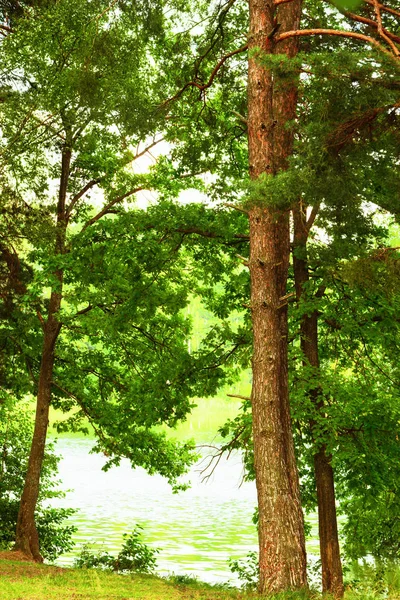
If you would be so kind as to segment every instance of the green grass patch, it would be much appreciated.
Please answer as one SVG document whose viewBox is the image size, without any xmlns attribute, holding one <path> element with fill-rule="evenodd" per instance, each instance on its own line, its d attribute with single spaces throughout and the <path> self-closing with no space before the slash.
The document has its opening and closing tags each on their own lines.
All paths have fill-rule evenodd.
<svg viewBox="0 0 400 600">
<path fill-rule="evenodd" d="M 68 569 L 22 561 L 0 560 L 0 600 L 254 600 L 262 598 L 258 594 L 233 590 L 224 590 L 217 586 L 211 586 L 188 577 L 172 577 L 168 580 L 154 576 L 141 574 L 123 575 L 92 569 Z M 382 592 L 373 588 L 367 589 L 347 589 L 344 600 L 400 600 L 400 592 L 393 590 Z M 322 600 L 321 594 L 310 592 L 290 592 L 270 597 L 270 600 Z M 329 600 L 326 595 L 324 600 Z"/>
<path fill-rule="evenodd" d="M 65 569 L 26 562 L 12 561 L 0 561 L 0 600 L 7 600 L 181 600 L 185 599 L 192 600 L 237 600 L 254 597 L 248 594 L 232 591 L 219 590 L 196 582 L 178 583 L 153 576 L 137 574 L 129 575 L 122 575 L 91 569 Z"/>
</svg>

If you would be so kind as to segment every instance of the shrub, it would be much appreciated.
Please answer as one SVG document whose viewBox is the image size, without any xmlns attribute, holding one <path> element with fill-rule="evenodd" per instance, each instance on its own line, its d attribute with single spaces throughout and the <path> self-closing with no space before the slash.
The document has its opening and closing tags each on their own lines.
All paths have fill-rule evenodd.
<svg viewBox="0 0 400 600">
<path fill-rule="evenodd" d="M 33 425 L 30 408 L 27 402 L 19 401 L 8 397 L 0 403 L 0 548 L 9 549 L 15 541 L 15 534 L 20 498 L 23 489 L 33 430 Z M 65 520 L 75 512 L 73 509 L 57 508 L 52 508 L 47 505 L 50 498 L 63 497 L 64 493 L 57 489 L 58 482 L 55 478 L 57 474 L 59 458 L 54 454 L 54 446 L 50 443 L 46 448 L 38 503 L 35 517 L 39 536 L 41 554 L 45 559 L 53 561 L 62 553 L 70 550 L 73 546 L 72 535 L 77 529 L 73 526 L 64 524 Z"/>
<path fill-rule="evenodd" d="M 155 556 L 160 550 L 147 546 L 141 539 L 143 528 L 138 524 L 130 535 L 123 534 L 124 541 L 123 545 L 118 555 L 114 556 L 106 551 L 93 552 L 88 544 L 84 545 L 79 555 L 75 560 L 74 565 L 77 568 L 92 568 L 109 569 L 118 572 L 128 572 L 153 573 L 156 567 L 156 560 Z"/>
<path fill-rule="evenodd" d="M 229 566 L 232 573 L 237 573 L 239 579 L 242 583 L 242 587 L 247 590 L 253 590 L 257 588 L 259 577 L 259 569 L 258 554 L 255 552 L 249 552 L 244 560 L 237 560 L 229 559 Z"/>
</svg>

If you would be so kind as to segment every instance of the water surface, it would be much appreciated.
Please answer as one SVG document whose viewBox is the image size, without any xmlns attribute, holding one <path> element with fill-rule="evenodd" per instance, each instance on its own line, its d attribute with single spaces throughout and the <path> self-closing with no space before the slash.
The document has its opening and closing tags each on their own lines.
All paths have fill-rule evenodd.
<svg viewBox="0 0 400 600">
<path fill-rule="evenodd" d="M 228 566 L 228 558 L 244 558 L 249 551 L 257 549 L 256 529 L 252 521 L 256 500 L 255 483 L 243 481 L 243 472 L 240 454 L 232 455 L 228 460 L 222 459 L 212 476 L 206 482 L 201 472 L 204 462 L 195 465 L 188 475 L 191 485 L 189 490 L 174 495 L 165 479 L 157 475 L 150 476 L 142 469 L 132 469 L 128 461 L 123 459 L 120 466 L 105 472 L 101 470 L 107 459 L 103 456 L 89 453 L 95 441 L 87 438 L 62 437 L 57 441 L 56 452 L 62 456 L 59 472 L 63 490 L 67 490 L 66 498 L 54 501 L 56 505 L 77 508 L 78 512 L 70 521 L 79 528 L 74 538 L 77 543 L 73 553 L 64 555 L 58 560 L 59 564 L 71 565 L 82 544 L 89 542 L 116 554 L 121 548 L 123 533 L 130 533 L 137 523 L 144 527 L 143 537 L 145 542 L 160 549 L 157 561 L 159 573 L 192 574 L 208 582 L 236 581 Z M 210 414 L 211 405 L 207 404 L 208 411 L 200 407 L 178 433 L 178 437 L 195 437 L 197 442 L 212 442 L 217 428 Z M 222 418 L 236 414 L 237 404 L 230 402 L 222 409 L 215 412 Z M 314 518 L 313 538 L 308 545 L 308 552 L 317 552 L 316 523 Z"/>
</svg>

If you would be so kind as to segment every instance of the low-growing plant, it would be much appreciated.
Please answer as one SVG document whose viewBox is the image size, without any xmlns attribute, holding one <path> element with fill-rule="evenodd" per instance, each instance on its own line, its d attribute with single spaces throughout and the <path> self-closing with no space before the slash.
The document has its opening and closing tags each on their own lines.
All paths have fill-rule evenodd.
<svg viewBox="0 0 400 600">
<path fill-rule="evenodd" d="M 168 581 L 169 581 L 174 584 L 179 585 L 198 585 L 199 583 L 198 577 L 192 574 L 177 574 L 173 573 L 167 577 Z"/>
<path fill-rule="evenodd" d="M 313 557 L 307 556 L 307 572 L 308 580 L 310 587 L 313 591 L 320 591 L 322 588 L 322 564 L 320 558 Z"/>
<path fill-rule="evenodd" d="M 398 561 L 362 560 L 364 561 L 355 561 L 347 567 L 345 581 L 347 589 L 352 591 L 355 594 L 371 594 L 377 599 L 383 598 L 392 599 L 400 598 L 400 566 Z"/>
<path fill-rule="evenodd" d="M 259 579 L 259 570 L 258 553 L 252 551 L 247 554 L 246 559 L 238 560 L 230 559 L 228 563 L 232 573 L 237 573 L 239 579 L 242 584 L 242 588 L 248 590 L 255 590 L 257 587 Z"/>
<path fill-rule="evenodd" d="M 126 534 L 123 535 L 124 542 L 120 551 L 116 557 L 107 551 L 102 550 L 94 552 L 88 543 L 84 545 L 79 555 L 74 562 L 74 568 L 91 568 L 108 569 L 117 572 L 126 572 L 153 573 L 156 567 L 156 555 L 160 549 L 150 547 L 141 540 L 143 527 L 137 525 L 130 535 Z"/>
</svg>

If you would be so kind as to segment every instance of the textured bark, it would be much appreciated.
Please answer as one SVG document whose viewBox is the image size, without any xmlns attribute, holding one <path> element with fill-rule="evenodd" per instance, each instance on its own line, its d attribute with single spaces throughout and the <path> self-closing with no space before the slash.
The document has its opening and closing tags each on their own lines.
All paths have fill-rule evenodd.
<svg viewBox="0 0 400 600">
<path fill-rule="evenodd" d="M 307 587 L 306 560 L 303 517 L 301 508 L 298 476 L 295 459 L 288 397 L 287 308 L 281 298 L 285 295 L 290 251 L 289 228 L 289 211 L 277 208 L 254 198 L 249 210 L 250 232 L 250 252 L 251 304 L 253 331 L 253 369 L 252 404 L 255 472 L 258 497 L 259 525 L 260 593 L 271 593 Z M 292 152 L 293 134 L 286 125 L 295 118 L 297 99 L 297 82 L 277 80 L 253 53 L 256 47 L 266 53 L 283 52 L 292 57 L 297 53 L 297 43 L 291 40 L 276 49 L 271 34 L 276 25 L 276 17 L 282 31 L 296 29 L 299 25 L 301 2 L 297 0 L 275 7 L 272 0 L 249 0 L 250 16 L 248 106 L 249 171 L 252 179 L 257 179 L 264 173 L 274 175 L 287 167 L 288 158 Z"/>
<path fill-rule="evenodd" d="M 29 558 L 39 562 L 43 562 L 39 546 L 39 539 L 35 522 L 35 511 L 39 493 L 40 479 L 44 455 L 47 433 L 56 344 L 61 328 L 61 324 L 58 320 L 58 315 L 61 305 L 62 297 L 63 271 L 59 269 L 54 272 L 57 283 L 51 293 L 46 323 L 43 325 L 44 335 L 40 370 L 34 431 L 23 492 L 21 498 L 17 522 L 16 535 L 14 550 L 22 552 Z M 58 203 L 55 242 L 55 254 L 57 255 L 65 253 L 65 242 L 67 222 L 67 217 L 65 208 L 71 158 L 71 149 L 66 146 L 63 151 L 60 185 Z"/>
<path fill-rule="evenodd" d="M 323 444 L 314 456 L 314 468 L 317 492 L 320 548 L 323 592 L 328 593 L 339 599 L 344 593 L 343 578 L 338 533 L 334 481 L 334 475 L 331 463 L 331 457 L 326 453 L 326 448 Z M 300 301 L 304 293 L 304 287 L 310 279 L 307 258 L 307 244 L 309 231 L 306 222 L 305 215 L 300 205 L 293 209 L 294 235 L 294 246 L 293 261 L 297 302 Z M 318 333 L 318 314 L 316 310 L 312 313 L 303 315 L 301 325 L 301 347 L 304 358 L 304 363 L 318 370 L 319 366 Z M 318 411 L 323 411 L 323 400 L 320 389 L 317 387 L 310 391 L 310 397 Z M 315 427 L 315 423 L 310 422 L 311 430 Z"/>
<path fill-rule="evenodd" d="M 38 388 L 37 402 L 34 432 L 23 493 L 21 498 L 16 531 L 16 540 L 14 550 L 21 551 L 28 557 L 38 562 L 42 562 L 39 546 L 39 540 L 34 517 L 39 492 L 40 478 L 46 440 L 51 392 L 51 384 L 54 361 L 54 352 L 55 344 L 58 334 L 58 325 L 53 317 L 46 324 Z M 53 298 L 53 308 L 56 305 Z"/>
<path fill-rule="evenodd" d="M 335 498 L 334 477 L 333 470 L 331 465 L 330 458 L 326 453 L 326 449 L 323 445 L 318 453 L 314 456 L 314 466 L 317 485 L 320 550 L 322 569 L 322 583 L 323 591 L 332 595 L 336 598 L 343 598 L 344 592 L 343 577 L 337 526 L 337 519 Z"/>
</svg>

